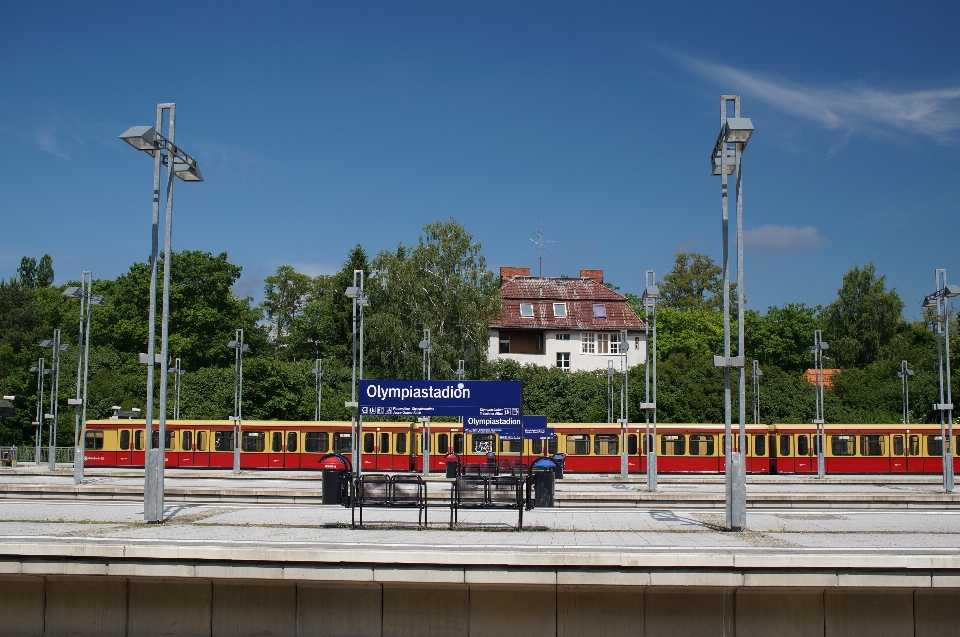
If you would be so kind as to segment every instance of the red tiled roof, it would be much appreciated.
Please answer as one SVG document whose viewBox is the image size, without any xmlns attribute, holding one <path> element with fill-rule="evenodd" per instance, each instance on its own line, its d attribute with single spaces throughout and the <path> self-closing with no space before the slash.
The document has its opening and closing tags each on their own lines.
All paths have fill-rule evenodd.
<svg viewBox="0 0 960 637">
<path fill-rule="evenodd" d="M 644 329 L 644 324 L 630 307 L 625 297 L 591 279 L 521 277 L 517 276 L 503 282 L 500 291 L 504 312 L 502 319 L 490 327 L 545 329 L 587 329 L 604 330 L 627 329 Z M 534 318 L 520 318 L 520 302 L 533 303 Z M 567 318 L 554 317 L 553 302 L 566 302 Z M 594 304 L 604 304 L 607 319 L 594 318 Z"/>
<path fill-rule="evenodd" d="M 822 369 L 823 384 L 825 388 L 833 389 L 833 380 L 832 376 L 841 371 L 838 369 L 832 368 Z M 818 380 L 817 374 L 819 370 L 813 369 L 808 369 L 803 373 L 803 377 L 809 382 L 814 385 L 816 385 Z"/>
</svg>

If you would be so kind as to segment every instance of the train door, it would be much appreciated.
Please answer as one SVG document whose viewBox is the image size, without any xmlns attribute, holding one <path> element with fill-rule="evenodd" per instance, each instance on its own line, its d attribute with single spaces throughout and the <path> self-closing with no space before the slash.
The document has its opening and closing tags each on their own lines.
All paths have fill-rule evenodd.
<svg viewBox="0 0 960 637">
<path fill-rule="evenodd" d="M 182 467 L 194 467 L 194 458 L 193 445 L 195 432 L 191 430 L 180 430 L 180 439 L 177 443 L 177 449 L 178 465 Z"/>
<path fill-rule="evenodd" d="M 904 434 L 892 434 L 891 437 L 892 444 L 890 461 L 891 465 L 891 472 L 896 473 L 902 473 L 907 471 L 907 442 Z"/>
<path fill-rule="evenodd" d="M 301 466 L 301 460 L 302 458 L 300 446 L 300 431 L 284 431 L 284 468 L 291 469 L 299 469 Z"/>
<path fill-rule="evenodd" d="M 778 461 L 777 438 L 775 434 L 768 434 L 769 463 L 769 467 L 768 469 L 770 474 L 777 474 L 778 470 Z"/>
<path fill-rule="evenodd" d="M 795 438 L 796 445 L 795 466 L 795 473 L 811 473 L 816 472 L 816 455 L 813 451 L 814 445 L 810 443 L 813 436 L 809 434 L 797 434 Z"/>
<path fill-rule="evenodd" d="M 788 434 L 777 434 L 777 448 L 776 471 L 779 473 L 792 473 L 796 472 L 796 463 L 793 454 L 793 436 Z"/>
<path fill-rule="evenodd" d="M 133 464 L 133 434 L 132 430 L 126 429 L 121 429 L 118 433 L 117 465 L 122 466 L 129 466 Z"/>
<path fill-rule="evenodd" d="M 639 434 L 628 434 L 627 439 L 628 463 L 628 471 L 639 472 L 645 470 L 645 468 L 641 468 L 641 457 L 639 447 Z"/>
<path fill-rule="evenodd" d="M 394 435 L 393 462 L 393 470 L 402 471 L 412 471 L 414 468 L 414 458 L 410 440 L 414 435 L 413 426 L 412 424 L 410 430 L 405 432 L 401 431 Z"/>
<path fill-rule="evenodd" d="M 210 464 L 210 457 L 209 440 L 210 432 L 205 430 L 195 430 L 194 434 L 193 449 L 194 447 L 193 460 L 194 467 L 208 467 Z"/>
<path fill-rule="evenodd" d="M 280 469 L 285 468 L 285 460 L 284 445 L 285 447 L 284 431 L 274 431 L 268 432 L 269 440 L 267 443 L 268 453 L 267 467 L 273 469 Z"/>
</svg>

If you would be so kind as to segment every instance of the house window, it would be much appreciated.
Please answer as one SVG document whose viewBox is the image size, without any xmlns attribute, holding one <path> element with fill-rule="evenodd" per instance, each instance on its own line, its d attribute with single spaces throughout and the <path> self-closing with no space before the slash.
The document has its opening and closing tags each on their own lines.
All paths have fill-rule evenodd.
<svg viewBox="0 0 960 637">
<path fill-rule="evenodd" d="M 554 303 L 553 308 L 554 316 L 557 318 L 567 318 L 567 312 L 566 303 Z"/>
<path fill-rule="evenodd" d="M 583 333 L 581 338 L 582 348 L 582 352 L 591 354 L 596 353 L 596 333 L 588 332 Z"/>
<path fill-rule="evenodd" d="M 593 314 L 595 319 L 607 319 L 605 304 L 593 304 Z"/>
<path fill-rule="evenodd" d="M 507 334 L 501 333 L 499 337 L 499 353 L 510 353 L 510 337 L 508 333 Z"/>
<path fill-rule="evenodd" d="M 569 341 L 570 339 L 570 334 L 568 333 L 560 333 L 556 334 L 556 340 L 564 340 Z"/>
<path fill-rule="evenodd" d="M 635 336 L 635 345 L 634 349 L 639 352 L 640 347 L 641 337 L 637 336 L 636 338 Z"/>
<path fill-rule="evenodd" d="M 616 354 L 620 353 L 620 346 L 619 348 L 620 340 L 620 333 L 610 334 L 610 345 L 609 354 Z"/>
<path fill-rule="evenodd" d="M 557 353 L 557 367 L 566 370 L 570 370 L 570 353 Z"/>
<path fill-rule="evenodd" d="M 520 317 L 525 318 L 533 318 L 534 314 L 533 309 L 533 303 L 520 303 Z"/>
</svg>

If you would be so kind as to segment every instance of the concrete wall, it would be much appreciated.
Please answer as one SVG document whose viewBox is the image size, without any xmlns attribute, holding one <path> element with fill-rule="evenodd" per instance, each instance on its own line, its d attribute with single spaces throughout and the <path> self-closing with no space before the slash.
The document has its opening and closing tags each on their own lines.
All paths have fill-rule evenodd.
<svg viewBox="0 0 960 637">
<path fill-rule="evenodd" d="M 476 637 L 598 637 L 721 636 L 890 636 L 943 637 L 960 634 L 960 589 L 834 588 L 740 588 L 617 586 L 526 585 L 305 582 L 185 578 L 181 579 L 91 576 L 5 576 L 0 576 L 0 635 L 59 636 L 63 635 L 114 636 L 205 635 L 215 636 L 296 635 L 395 637 L 411 636 Z"/>
</svg>

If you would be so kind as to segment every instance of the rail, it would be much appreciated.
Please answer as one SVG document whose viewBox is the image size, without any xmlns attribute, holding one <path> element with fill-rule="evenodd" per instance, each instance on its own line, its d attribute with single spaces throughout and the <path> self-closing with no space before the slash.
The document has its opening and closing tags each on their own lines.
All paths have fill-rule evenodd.
<svg viewBox="0 0 960 637">
<path fill-rule="evenodd" d="M 19 465 L 30 463 L 44 464 L 48 462 L 49 458 L 49 450 L 45 447 L 41 447 L 39 459 L 36 458 L 36 449 L 32 446 L 17 446 L 17 461 Z M 55 450 L 55 462 L 58 463 L 72 464 L 74 460 L 74 447 L 57 447 Z"/>
</svg>

